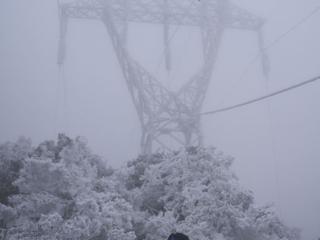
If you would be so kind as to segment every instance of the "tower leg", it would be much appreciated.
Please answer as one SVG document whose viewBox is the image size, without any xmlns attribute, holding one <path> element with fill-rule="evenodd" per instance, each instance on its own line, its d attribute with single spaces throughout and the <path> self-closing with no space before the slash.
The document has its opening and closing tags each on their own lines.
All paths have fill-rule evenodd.
<svg viewBox="0 0 320 240">
<path fill-rule="evenodd" d="M 152 154 L 152 148 L 153 138 L 151 134 L 146 132 L 144 129 L 141 137 L 140 145 L 141 149 L 141 153 L 144 155 L 148 155 Z"/>
</svg>

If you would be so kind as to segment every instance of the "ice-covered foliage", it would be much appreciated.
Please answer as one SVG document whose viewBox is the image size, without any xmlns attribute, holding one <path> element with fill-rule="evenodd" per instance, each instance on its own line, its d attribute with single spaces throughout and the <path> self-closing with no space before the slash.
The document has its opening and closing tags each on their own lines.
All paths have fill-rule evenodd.
<svg viewBox="0 0 320 240">
<path fill-rule="evenodd" d="M 15 143 L 8 142 L 4 144 L 0 145 L 0 203 L 7 204 L 9 195 L 18 194 L 18 188 L 12 184 L 19 177 L 19 173 L 24 161 L 31 152 L 31 141 L 27 139 L 23 138 L 19 138 L 19 140 Z"/>
<path fill-rule="evenodd" d="M 1 185 L 0 222 L 0 230 L 6 240 L 22 239 L 61 240 L 73 239 L 78 240 L 153 240 L 166 239 L 171 232 L 177 231 L 187 233 L 192 240 L 298 240 L 297 232 L 285 226 L 270 207 L 255 207 L 252 193 L 241 188 L 237 179 L 230 169 L 233 160 L 213 149 L 193 148 L 174 153 L 157 154 L 150 156 L 142 156 L 128 163 L 126 167 L 116 171 L 112 169 L 99 157 L 91 153 L 86 144 L 81 138 L 72 139 L 60 134 L 57 141 L 45 141 L 35 148 L 31 147 L 30 141 L 21 138 L 17 143 L 7 143 L 0 146 L 0 177 L 5 182 Z"/>
<path fill-rule="evenodd" d="M 75 239 L 115 239 L 115 234 L 125 240 L 135 238 L 132 223 L 133 211 L 131 205 L 120 195 L 112 169 L 106 167 L 105 163 L 98 157 L 90 152 L 85 143 L 79 138 L 73 140 L 61 134 L 57 143 L 50 141 L 41 144 L 25 159 L 18 178 L 13 184 L 20 190 L 18 194 L 10 196 L 8 206 L 0 205 L 0 212 L 7 212 L 8 217 L 2 220 L 6 222 L 6 239 Z"/>
<path fill-rule="evenodd" d="M 144 226 L 144 232 L 137 235 L 148 240 L 164 239 L 170 232 L 177 231 L 187 233 L 194 240 L 225 239 L 238 239 L 242 240 L 259 239 L 271 240 L 280 239 L 298 239 L 297 232 L 287 227 L 277 218 L 272 210 L 268 208 L 256 208 L 253 203 L 254 199 L 252 193 L 241 188 L 237 179 L 230 169 L 233 159 L 218 152 L 214 149 L 190 148 L 185 151 L 173 154 L 160 154 L 150 157 L 140 158 L 128 164 L 127 186 L 135 208 L 145 213 Z"/>
</svg>

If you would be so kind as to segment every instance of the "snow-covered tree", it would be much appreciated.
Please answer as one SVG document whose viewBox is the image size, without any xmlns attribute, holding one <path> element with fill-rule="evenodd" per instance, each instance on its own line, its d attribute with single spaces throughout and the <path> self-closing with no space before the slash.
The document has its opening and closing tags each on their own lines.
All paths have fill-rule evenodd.
<svg viewBox="0 0 320 240">
<path fill-rule="evenodd" d="M 118 184 L 115 183 L 116 179 L 111 168 L 107 168 L 102 159 L 92 154 L 82 139 L 78 138 L 74 140 L 60 134 L 57 143 L 50 141 L 42 143 L 25 159 L 19 175 L 14 184 L 20 192 L 10 197 L 9 202 L 16 216 L 8 229 L 6 239 L 10 240 L 17 239 L 25 240 L 30 239 L 62 239 L 75 239 L 79 240 L 96 239 L 107 240 L 115 239 L 115 235 L 119 234 L 122 239 L 134 239 L 135 237 L 132 225 L 133 212 L 131 204 L 124 199 L 119 193 Z M 11 209 L 0 208 L 2 211 Z"/>
<path fill-rule="evenodd" d="M 230 239 L 244 240 L 257 239 L 298 239 L 298 234 L 293 230 L 285 226 L 275 215 L 273 211 L 255 207 L 252 193 L 241 188 L 237 179 L 230 169 L 233 159 L 222 154 L 214 149 L 190 148 L 179 153 L 169 154 L 158 154 L 152 157 L 141 157 L 128 164 L 127 188 L 130 193 L 135 208 L 147 214 L 144 223 L 144 232 L 142 236 L 149 240 L 164 239 L 173 231 L 186 232 L 193 240 Z"/>
<path fill-rule="evenodd" d="M 3 232 L 6 240 L 72 240 L 154 240 L 165 239 L 174 231 L 186 233 L 193 240 L 296 240 L 300 238 L 297 231 L 284 225 L 270 206 L 260 207 L 255 206 L 252 193 L 242 188 L 237 178 L 230 169 L 233 159 L 213 149 L 197 148 L 189 148 L 184 151 L 141 156 L 127 164 L 127 166 L 116 171 L 109 167 L 103 159 L 90 151 L 83 138 L 72 139 L 60 133 L 57 141 L 46 141 L 32 149 L 30 141 L 22 138 L 15 143 L 7 143 L 0 146 L 0 227 L 0 237 Z"/>
<path fill-rule="evenodd" d="M 8 197 L 14 194 L 18 194 L 18 188 L 12 184 L 19 176 L 20 169 L 22 168 L 23 162 L 28 155 L 31 151 L 31 141 L 25 138 L 20 137 L 16 143 L 8 142 L 4 144 L 0 145 L 0 203 L 4 204 L 8 204 Z"/>
</svg>

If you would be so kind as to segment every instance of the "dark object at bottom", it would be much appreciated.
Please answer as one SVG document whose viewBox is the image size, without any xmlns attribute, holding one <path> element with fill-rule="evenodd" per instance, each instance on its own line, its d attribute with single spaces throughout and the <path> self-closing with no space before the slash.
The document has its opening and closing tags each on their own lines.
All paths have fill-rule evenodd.
<svg viewBox="0 0 320 240">
<path fill-rule="evenodd" d="M 184 234 L 180 233 L 174 233 L 170 235 L 168 239 L 169 240 L 189 240 L 189 237 Z"/>
</svg>

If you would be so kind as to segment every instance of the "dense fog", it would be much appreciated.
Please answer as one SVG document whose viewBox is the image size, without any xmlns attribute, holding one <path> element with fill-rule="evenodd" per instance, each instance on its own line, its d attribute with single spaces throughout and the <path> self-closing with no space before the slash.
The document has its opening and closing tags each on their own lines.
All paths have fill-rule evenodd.
<svg viewBox="0 0 320 240">
<path fill-rule="evenodd" d="M 0 12 L 0 144 L 10 141 L 15 142 L 21 135 L 31 139 L 34 147 L 46 140 L 55 140 L 61 131 L 72 139 L 80 136 L 85 138 L 93 152 L 107 159 L 108 167 L 116 169 L 137 158 L 140 152 L 141 127 L 110 38 L 105 27 L 99 20 L 71 20 L 68 27 L 66 59 L 62 67 L 57 65 L 57 53 L 59 38 L 59 15 L 56 1 L 30 0 L 1 0 Z M 319 150 L 320 138 L 319 82 L 317 82 L 261 102 L 220 114 L 203 116 L 201 120 L 205 147 L 214 147 L 235 159 L 231 170 L 237 174 L 239 185 L 253 192 L 245 196 L 254 197 L 256 205 L 274 204 L 276 213 L 285 224 L 302 230 L 301 239 L 317 240 L 320 236 L 320 154 Z M 264 76 L 260 58 L 258 35 L 253 31 L 226 29 L 222 35 L 210 84 L 201 111 L 208 111 L 246 101 L 309 79 L 318 76 L 320 64 L 320 5 L 319 1 L 309 0 L 256 1 L 250 0 L 233 0 L 233 3 L 264 19 L 265 23 L 263 28 L 266 53 L 270 61 L 270 72 L 268 77 Z M 170 42 L 172 54 L 172 71 L 166 72 L 165 64 L 162 25 L 129 23 L 127 44 L 130 53 L 150 72 L 171 90 L 175 90 L 200 67 L 202 52 L 199 31 L 194 27 L 172 27 Z M 165 156 L 162 164 L 155 167 L 160 170 L 169 166 L 173 156 Z M 136 193 L 148 194 L 154 190 L 147 184 Z M 159 220 L 164 222 L 164 229 L 173 216 L 167 216 L 164 220 L 150 219 L 150 226 Z M 119 214 L 125 215 L 132 210 L 121 201 L 124 206 Z M 190 153 L 181 152 L 177 165 Z M 150 173 L 144 177 L 153 182 L 151 167 Z M 212 161 L 220 161 L 214 151 Z M 129 234 L 120 239 L 133 239 Z M 229 164 L 227 169 L 225 174 L 229 176 Z M 19 186 L 26 186 L 20 181 Z M 242 189 L 235 189 L 242 194 Z M 252 214 L 247 219 L 254 218 Z M 28 174 L 28 167 L 24 173 Z"/>
</svg>

